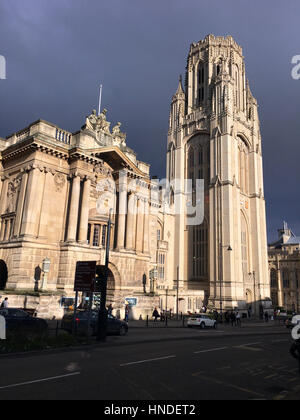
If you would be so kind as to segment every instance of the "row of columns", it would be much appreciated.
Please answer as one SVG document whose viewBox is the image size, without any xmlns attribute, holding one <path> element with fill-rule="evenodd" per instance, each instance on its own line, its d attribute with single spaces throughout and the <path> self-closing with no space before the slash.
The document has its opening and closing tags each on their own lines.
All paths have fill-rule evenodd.
<svg viewBox="0 0 300 420">
<path fill-rule="evenodd" d="M 128 195 L 126 185 L 119 184 L 119 205 L 117 239 L 117 249 L 121 250 L 126 248 L 141 253 L 149 254 L 149 202 L 146 197 L 138 196 L 132 192 Z M 38 221 L 44 194 L 45 173 L 38 168 L 33 168 L 29 171 L 24 171 L 21 181 L 18 201 L 17 202 L 16 215 L 13 230 L 13 236 L 25 235 L 38 236 Z M 82 198 L 80 201 L 81 189 L 81 177 L 77 174 L 73 176 L 72 181 L 66 240 L 69 242 L 74 242 L 78 239 L 79 243 L 87 243 L 87 237 L 89 216 L 91 183 L 91 179 L 86 177 L 83 181 Z M 9 179 L 3 178 L 1 184 L 0 199 L 0 214 L 4 214 L 7 203 L 7 196 Z M 12 227 L 6 225 L 13 222 L 9 218 L 2 223 L 0 230 L 0 240 L 8 240 Z M 81 200 L 81 210 L 79 208 Z"/>
<path fill-rule="evenodd" d="M 79 213 L 79 209 L 81 188 L 81 179 L 79 175 L 75 175 L 72 181 L 72 185 L 69 214 L 67 236 L 67 242 L 73 242 L 77 240 L 77 230 Z M 82 201 L 79 223 L 79 227 L 78 238 L 79 242 L 83 243 L 87 243 L 88 220 L 89 216 L 89 202 L 91 185 L 91 181 L 89 178 L 85 178 L 83 185 Z"/>
<path fill-rule="evenodd" d="M 119 207 L 118 220 L 117 243 L 117 249 L 121 250 L 125 248 L 130 251 L 134 251 L 141 253 L 149 254 L 149 202 L 147 198 L 143 197 L 139 197 L 132 192 L 128 196 L 126 188 L 119 190 Z"/>
<path fill-rule="evenodd" d="M 17 237 L 21 234 L 25 235 L 26 234 L 33 235 L 38 233 L 35 230 L 37 225 L 36 221 L 38 218 L 38 213 L 40 210 L 39 204 L 41 204 L 44 184 L 42 178 L 44 174 L 38 168 L 32 168 L 32 170 L 24 171 L 22 175 L 16 207 L 16 214 L 14 220 L 14 225 L 12 230 L 13 219 L 7 218 L 2 220 L 0 232 L 0 241 L 6 241 L 10 239 L 10 233 L 13 237 Z M 0 215 L 4 214 L 7 206 L 8 191 L 9 179 L 7 178 L 2 180 L 2 185 L 0 199 Z M 28 191 L 27 196 L 25 201 L 26 190 Z"/>
</svg>

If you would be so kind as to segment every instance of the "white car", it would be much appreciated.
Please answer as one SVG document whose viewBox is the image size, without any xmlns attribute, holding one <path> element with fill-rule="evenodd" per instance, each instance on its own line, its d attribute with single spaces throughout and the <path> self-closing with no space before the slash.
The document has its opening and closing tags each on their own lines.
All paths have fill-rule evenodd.
<svg viewBox="0 0 300 420">
<path fill-rule="evenodd" d="M 196 314 L 198 315 L 194 315 L 188 318 L 187 322 L 187 326 L 190 328 L 195 327 L 199 327 L 202 329 L 207 328 L 205 327 L 213 328 L 217 328 L 217 321 L 212 319 L 207 315 L 203 314 Z"/>
</svg>

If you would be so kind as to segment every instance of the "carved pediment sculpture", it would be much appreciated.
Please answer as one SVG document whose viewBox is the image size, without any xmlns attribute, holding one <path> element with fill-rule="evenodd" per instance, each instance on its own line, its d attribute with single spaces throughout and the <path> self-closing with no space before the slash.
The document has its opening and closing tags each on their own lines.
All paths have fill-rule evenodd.
<svg viewBox="0 0 300 420">
<path fill-rule="evenodd" d="M 106 117 L 107 111 L 105 108 L 98 117 L 96 110 L 93 110 L 91 115 L 86 118 L 86 122 L 84 128 L 93 131 L 97 133 L 101 131 L 106 132 L 104 133 L 110 134 L 110 125 L 111 123 L 106 120 Z"/>
<path fill-rule="evenodd" d="M 126 147 L 126 134 L 121 132 L 120 127 L 121 127 L 121 123 L 119 121 L 116 126 L 113 127 L 112 132 L 113 140 L 114 138 L 113 144 L 118 146 L 122 146 Z"/>
</svg>

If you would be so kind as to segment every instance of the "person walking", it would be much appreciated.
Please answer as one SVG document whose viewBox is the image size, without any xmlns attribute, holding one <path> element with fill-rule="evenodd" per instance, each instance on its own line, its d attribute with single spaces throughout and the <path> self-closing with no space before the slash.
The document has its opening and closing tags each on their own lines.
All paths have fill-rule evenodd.
<svg viewBox="0 0 300 420">
<path fill-rule="evenodd" d="M 128 303 L 125 307 L 125 316 L 124 321 L 127 322 L 128 322 L 129 318 L 129 307 Z"/>
<path fill-rule="evenodd" d="M 153 315 L 152 315 L 154 319 L 154 322 L 157 322 L 157 320 L 160 316 L 158 311 L 156 307 L 153 312 Z"/>
<path fill-rule="evenodd" d="M 230 316 L 232 328 L 234 326 L 236 326 L 236 316 L 234 312 L 232 311 Z"/>
<path fill-rule="evenodd" d="M 112 304 L 110 304 L 107 309 L 108 313 L 108 315 L 112 315 L 112 313 L 113 309 Z"/>
<path fill-rule="evenodd" d="M 4 309 L 8 308 L 9 304 L 7 296 L 2 303 L 0 308 L 3 309 Z"/>
<path fill-rule="evenodd" d="M 264 315 L 265 319 L 265 322 L 269 322 L 269 315 L 267 311 L 266 311 Z"/>
<path fill-rule="evenodd" d="M 241 316 L 239 312 L 237 310 L 236 316 L 236 320 L 237 326 L 241 327 Z"/>
</svg>

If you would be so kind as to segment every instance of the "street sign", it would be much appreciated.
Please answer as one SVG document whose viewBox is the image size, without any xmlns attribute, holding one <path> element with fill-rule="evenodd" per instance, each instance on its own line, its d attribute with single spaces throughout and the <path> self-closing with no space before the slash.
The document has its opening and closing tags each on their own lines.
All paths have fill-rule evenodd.
<svg viewBox="0 0 300 420">
<path fill-rule="evenodd" d="M 130 306 L 136 306 L 138 302 L 138 299 L 133 297 L 128 297 L 130 298 L 125 298 L 125 303 L 129 305 Z"/>
<path fill-rule="evenodd" d="M 88 262 L 79 261 L 76 265 L 75 282 L 74 287 L 74 291 L 79 292 L 90 292 L 90 293 L 94 291 L 94 287 L 96 272 L 96 261 L 86 261 Z"/>
</svg>

